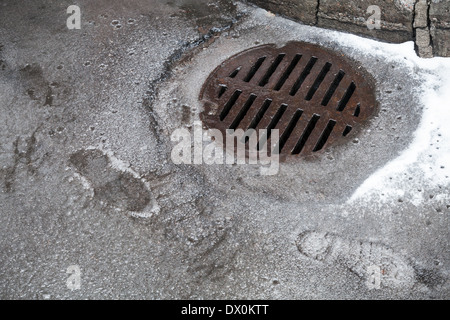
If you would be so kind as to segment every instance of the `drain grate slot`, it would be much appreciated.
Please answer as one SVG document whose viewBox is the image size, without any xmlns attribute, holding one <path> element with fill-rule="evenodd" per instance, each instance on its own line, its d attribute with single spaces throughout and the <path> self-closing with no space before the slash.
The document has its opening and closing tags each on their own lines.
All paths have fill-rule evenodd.
<svg viewBox="0 0 450 320">
<path fill-rule="evenodd" d="M 322 69 L 315 81 L 313 85 L 310 89 L 305 99 L 305 100 L 310 101 L 313 97 L 316 92 L 322 83 L 326 76 L 330 70 L 332 66 L 332 64 L 328 62 L 327 62 Z"/>
<path fill-rule="evenodd" d="M 324 146 L 328 140 L 337 122 L 334 120 L 329 120 L 329 121 L 326 127 L 318 141 L 313 151 L 314 152 L 320 151 Z"/>
<path fill-rule="evenodd" d="M 344 110 L 348 103 L 350 99 L 354 93 L 356 89 L 356 86 L 354 82 L 351 82 L 351 83 L 348 88 L 343 97 L 339 103 L 337 110 L 341 112 Z"/>
<path fill-rule="evenodd" d="M 232 108 L 236 103 L 242 93 L 242 91 L 240 90 L 236 90 L 231 97 L 225 106 L 220 116 L 220 120 L 223 121 L 228 115 Z"/>
<path fill-rule="evenodd" d="M 272 102 L 272 100 L 268 99 L 266 99 L 262 105 L 258 112 L 252 121 L 247 129 L 247 133 L 250 130 L 255 130 L 259 124 L 262 119 L 269 108 Z M 249 136 L 246 135 L 245 137 L 245 141 L 243 142 L 247 143 L 249 139 Z"/>
<path fill-rule="evenodd" d="M 333 82 L 327 92 L 322 101 L 322 106 L 327 106 L 332 97 L 337 89 L 339 85 L 343 79 L 345 75 L 345 72 L 341 70 L 340 70 L 336 76 Z"/>
<path fill-rule="evenodd" d="M 234 130 L 236 130 L 239 125 L 249 110 L 253 104 L 257 96 L 253 94 L 250 95 L 250 96 L 231 125 L 229 129 Z"/>
<path fill-rule="evenodd" d="M 343 136 L 346 137 L 352 130 L 352 126 L 348 125 L 347 125 L 343 133 Z"/>
<path fill-rule="evenodd" d="M 361 110 L 361 106 L 359 102 L 355 110 L 354 115 L 355 117 L 359 117 Z"/>
<path fill-rule="evenodd" d="M 227 90 L 228 89 L 226 85 L 221 85 L 223 84 L 219 85 L 219 92 L 218 97 L 219 99 L 224 95 Z"/>
<path fill-rule="evenodd" d="M 259 70 L 266 59 L 266 57 L 260 57 L 254 65 L 253 65 L 248 74 L 244 80 L 246 82 L 250 82 L 257 72 Z"/>
<path fill-rule="evenodd" d="M 282 53 L 281 55 L 280 53 L 269 69 L 261 81 L 260 80 L 259 86 L 264 87 L 269 81 L 272 76 L 279 66 L 282 61 L 286 55 L 287 54 Z"/>
<path fill-rule="evenodd" d="M 283 134 L 282 135 L 279 141 L 278 146 L 274 149 L 279 151 L 278 152 L 282 151 L 286 143 L 289 139 L 291 137 L 292 133 L 297 125 L 303 113 L 303 110 L 299 109 L 297 109 Z"/>
<path fill-rule="evenodd" d="M 281 118 L 285 112 L 288 106 L 286 104 L 282 104 L 271 121 L 267 128 L 267 132 L 265 136 L 261 138 L 257 148 L 259 151 L 264 146 L 268 139 L 270 139 L 272 132 L 273 128 L 274 130 Z"/>
<path fill-rule="evenodd" d="M 317 123 L 320 119 L 320 115 L 316 114 L 314 114 L 310 120 L 308 124 L 294 149 L 293 148 L 292 154 L 299 154 L 303 149 L 311 134 L 315 128 Z"/>
<path fill-rule="evenodd" d="M 291 97 L 292 96 L 295 96 L 301 87 L 303 83 L 311 72 L 312 69 L 316 63 L 318 59 L 319 58 L 313 57 L 309 60 L 309 61 L 305 68 L 302 72 L 300 76 L 292 88 L 290 92 Z"/>
<path fill-rule="evenodd" d="M 297 53 L 289 66 L 275 87 L 274 90 L 278 91 L 281 90 L 285 83 L 292 73 L 300 61 L 302 57 L 302 55 Z"/>
<path fill-rule="evenodd" d="M 242 67 L 241 65 L 240 67 L 239 67 L 232 72 L 229 76 L 231 78 L 235 78 L 238 74 L 240 71 Z"/>
<path fill-rule="evenodd" d="M 255 117 L 252 121 L 248 129 L 246 130 L 256 129 L 262 119 L 269 108 L 272 102 L 272 100 L 268 99 L 266 99 L 263 104 L 259 111 Z"/>
<path fill-rule="evenodd" d="M 206 128 L 219 129 L 225 136 L 228 129 L 256 130 L 263 129 L 269 130 L 264 138 L 259 135 L 258 149 L 266 143 L 273 145 L 269 140 L 273 137 L 271 129 L 280 129 L 280 137 L 274 142 L 277 148 L 271 152 L 279 152 L 281 161 L 300 155 L 305 156 L 322 153 L 324 149 L 340 140 L 348 139 L 349 135 L 354 136 L 376 111 L 377 102 L 375 96 L 374 78 L 358 65 L 344 56 L 318 46 L 299 42 L 290 42 L 285 46 L 280 48 L 275 45 L 266 45 L 246 50 L 228 59 L 213 71 L 204 85 L 199 98 L 204 102 L 204 111 L 199 115 Z M 249 142 L 247 135 L 241 142 Z"/>
</svg>

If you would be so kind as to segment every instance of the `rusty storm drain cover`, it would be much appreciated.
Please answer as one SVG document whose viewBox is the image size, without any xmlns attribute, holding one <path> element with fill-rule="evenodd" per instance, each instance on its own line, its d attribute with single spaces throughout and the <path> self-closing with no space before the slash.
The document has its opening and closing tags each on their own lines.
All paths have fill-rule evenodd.
<svg viewBox="0 0 450 320">
<path fill-rule="evenodd" d="M 281 161 L 290 157 L 300 155 L 308 156 L 325 149 L 330 145 L 349 137 L 350 132 L 354 133 L 376 111 L 376 103 L 373 80 L 367 72 L 352 65 L 350 61 L 326 49 L 310 44 L 298 42 L 291 42 L 279 49 L 274 45 L 264 45 L 244 51 L 228 59 L 215 69 L 204 84 L 200 97 L 205 104 L 201 119 L 207 128 L 219 130 L 225 135 L 227 129 L 256 129 L 279 129 L 280 137 L 278 143 Z M 275 144 L 268 139 L 268 143 Z"/>
</svg>

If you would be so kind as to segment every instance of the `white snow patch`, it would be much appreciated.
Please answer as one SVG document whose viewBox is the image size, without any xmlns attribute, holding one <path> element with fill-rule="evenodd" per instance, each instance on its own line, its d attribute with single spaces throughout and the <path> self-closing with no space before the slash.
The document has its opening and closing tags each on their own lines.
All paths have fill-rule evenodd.
<svg viewBox="0 0 450 320">
<path fill-rule="evenodd" d="M 449 184 L 450 166 L 450 59 L 445 58 L 422 59 L 417 57 L 414 51 L 412 42 L 401 44 L 386 44 L 358 38 L 358 47 L 354 47 L 354 41 L 353 36 L 346 35 L 341 37 L 338 41 L 366 54 L 382 54 L 385 59 L 403 64 L 411 69 L 411 77 L 420 76 L 423 80 L 423 86 L 417 89 L 422 93 L 421 102 L 424 106 L 421 123 L 415 133 L 413 141 L 407 149 L 397 158 L 390 162 L 367 179 L 356 191 L 349 200 L 350 203 L 368 196 L 383 193 L 388 197 L 378 197 L 381 202 L 389 201 L 394 197 L 401 197 L 404 193 L 402 182 L 404 175 L 413 173 L 416 178 L 419 176 L 430 187 Z M 418 202 L 420 197 L 415 197 L 413 201 Z"/>
</svg>

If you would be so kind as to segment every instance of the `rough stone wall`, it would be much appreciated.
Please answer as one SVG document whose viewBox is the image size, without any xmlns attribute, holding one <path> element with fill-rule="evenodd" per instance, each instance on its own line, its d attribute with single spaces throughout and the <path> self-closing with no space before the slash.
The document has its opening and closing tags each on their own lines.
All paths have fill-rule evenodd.
<svg viewBox="0 0 450 320">
<path fill-rule="evenodd" d="M 349 1 L 327 0 L 319 0 L 320 4 L 318 12 L 318 26 L 346 31 L 391 42 L 399 43 L 411 40 L 413 32 L 412 27 L 414 0 L 405 1 L 381 0 L 357 0 Z M 381 29 L 369 29 L 366 22 L 372 13 L 368 12 L 368 8 L 373 5 L 378 6 L 381 10 Z"/>
<path fill-rule="evenodd" d="M 350 1 L 334 0 L 248 0 L 263 8 L 307 24 L 344 31 L 385 41 L 397 43 L 408 41 L 415 41 L 417 53 L 422 57 L 430 57 L 437 56 L 450 57 L 450 0 L 354 0 Z M 368 28 L 368 22 L 370 17 L 377 12 L 369 10 L 369 6 L 378 6 L 381 11 L 380 28 Z"/>
<path fill-rule="evenodd" d="M 318 0 L 272 0 L 268 1 L 262 0 L 251 0 L 248 2 L 252 2 L 261 7 L 268 10 L 300 21 L 306 24 L 316 25 L 317 21 L 317 12 Z"/>
<path fill-rule="evenodd" d="M 437 56 L 441 56 L 448 57 L 450 56 L 450 0 L 434 0 L 430 2 L 429 13 L 429 24 L 431 37 L 431 41 L 433 49 L 433 53 Z"/>
<path fill-rule="evenodd" d="M 415 40 L 415 44 L 416 50 L 421 57 L 433 57 L 433 53 L 432 40 L 430 32 L 429 13 L 429 8 L 428 10 L 430 4 L 428 0 L 417 0 L 415 7 L 415 14 L 413 26 L 414 30 Z"/>
</svg>

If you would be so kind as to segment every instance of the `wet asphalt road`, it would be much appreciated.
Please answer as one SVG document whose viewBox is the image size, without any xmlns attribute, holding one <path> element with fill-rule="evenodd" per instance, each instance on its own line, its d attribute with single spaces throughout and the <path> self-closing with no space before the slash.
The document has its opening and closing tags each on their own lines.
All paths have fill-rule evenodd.
<svg viewBox="0 0 450 320">
<path fill-rule="evenodd" d="M 410 63 L 386 59 L 383 49 L 368 55 L 342 42 L 336 33 L 297 24 L 252 7 L 229 1 L 76 1 L 10 1 L 0 0 L 0 248 L 0 298 L 6 299 L 321 299 L 449 298 L 450 260 L 448 248 L 449 181 L 433 185 L 415 173 L 396 179 L 403 196 L 380 202 L 377 197 L 354 203 L 347 201 L 363 182 L 378 169 L 397 157 L 411 142 L 422 116 L 419 88 L 429 73 Z M 309 41 L 349 55 L 375 77 L 380 105 L 379 115 L 348 144 L 329 150 L 319 159 L 282 166 L 277 177 L 260 177 L 258 169 L 239 166 L 201 166 L 175 165 L 171 160 L 171 133 L 175 128 L 188 127 L 199 117 L 198 93 L 204 80 L 215 67 L 231 55 L 255 45 L 267 43 L 281 44 L 290 40 Z M 66 29 L 67 7 L 74 4 L 81 8 L 81 30 Z M 69 266 L 78 266 L 81 273 L 79 290 L 67 284 Z M 370 287 L 371 272 L 380 268 L 381 287 Z"/>
</svg>

